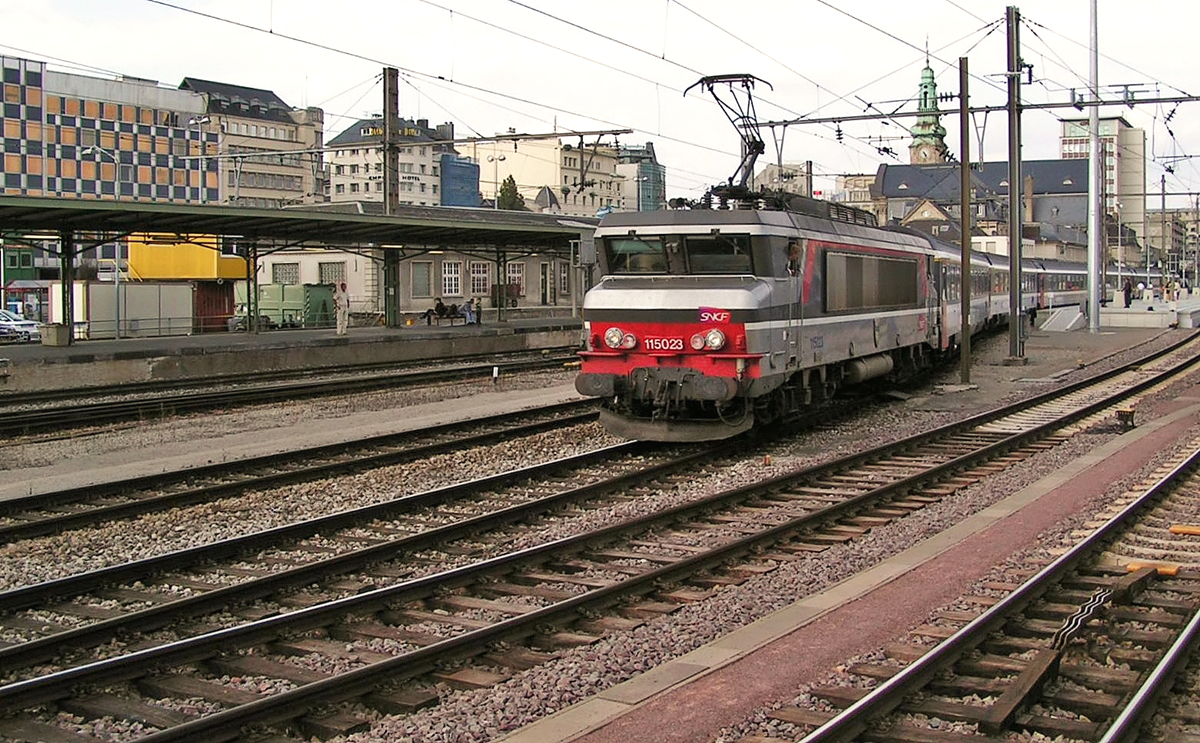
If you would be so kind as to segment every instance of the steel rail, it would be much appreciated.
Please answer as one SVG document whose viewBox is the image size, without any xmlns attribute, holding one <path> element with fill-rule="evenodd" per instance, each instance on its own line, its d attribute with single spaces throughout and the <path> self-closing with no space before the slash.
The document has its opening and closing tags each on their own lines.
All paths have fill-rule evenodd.
<svg viewBox="0 0 1200 743">
<path fill-rule="evenodd" d="M 166 487 L 205 478 L 227 477 L 252 470 L 282 468 L 274 472 L 142 498 L 137 498 L 70 513 L 59 513 L 47 518 L 0 525 L 0 543 L 50 534 L 99 522 L 131 517 L 169 508 L 189 505 L 235 494 L 251 488 L 271 487 L 329 476 L 338 472 L 389 465 L 468 446 L 476 446 L 515 436 L 525 436 L 587 422 L 597 417 L 597 411 L 571 413 L 580 408 L 595 408 L 594 400 L 583 400 L 444 424 L 422 429 L 377 435 L 361 439 L 218 463 L 92 485 L 24 496 L 0 502 L 0 515 L 8 516 L 68 504 L 76 504 L 113 494 L 127 495 L 132 491 Z M 414 444 L 399 451 L 387 451 L 341 461 L 302 466 L 302 461 L 346 455 L 353 450 L 394 445 L 418 437 L 442 436 L 463 428 L 498 425 L 511 418 L 538 414 L 563 415 L 552 420 L 522 424 L 448 440 Z"/>
<path fill-rule="evenodd" d="M 163 396 L 6 412 L 0 418 L 0 435 L 16 436 L 54 428 L 156 418 L 210 408 L 338 395 L 394 388 L 398 385 L 412 385 L 492 376 L 494 368 L 498 367 L 510 373 L 549 368 L 562 365 L 573 358 L 538 358 L 526 361 L 482 364 L 475 366 L 401 373 L 368 375 L 330 380 L 312 380 L 274 383 L 167 397 Z"/>
<path fill-rule="evenodd" d="M 102 385 L 90 385 L 67 388 L 13 392 L 0 390 L 0 407 L 64 400 L 121 395 L 150 394 L 188 388 L 270 382 L 326 376 L 344 376 L 389 370 L 395 373 L 427 368 L 443 359 L 425 359 L 410 361 L 376 362 L 326 367 L 309 367 L 297 369 L 263 370 L 250 373 L 228 373 L 176 379 L 170 379 Z M 556 358 L 574 359 L 575 347 L 560 346 L 534 351 L 524 354 L 514 352 L 499 356 L 489 353 L 455 356 L 453 360 L 461 365 L 475 366 L 481 364 L 494 365 L 523 360 L 523 355 L 535 358 L 551 354 Z"/>
<path fill-rule="evenodd" d="M 1157 708 L 1159 699 L 1170 690 L 1175 678 L 1184 668 L 1200 641 L 1200 610 L 1193 614 L 1184 630 L 1120 713 L 1098 743 L 1132 743 L 1139 739 L 1141 732 Z"/>
<path fill-rule="evenodd" d="M 375 545 L 323 559 L 237 584 L 217 589 L 0 649 L 0 665 L 15 668 L 50 659 L 65 647 L 78 647 L 103 641 L 120 633 L 158 628 L 172 621 L 222 609 L 234 603 L 260 598 L 276 591 L 311 584 L 318 580 L 360 569 L 372 564 L 395 558 L 401 553 L 428 548 L 545 513 L 555 508 L 585 500 L 663 476 L 711 459 L 716 449 L 708 448 L 650 467 L 498 510 Z M 27 606 L 62 595 L 54 581 L 30 588 L 45 588 L 46 593 L 16 591 L 15 602 Z M 0 605 L 8 605 L 9 593 L 0 593 Z"/>
<path fill-rule="evenodd" d="M 584 466 L 603 459 L 657 447 L 640 442 L 626 442 L 561 459 L 517 469 L 373 504 L 251 533 L 221 541 L 98 569 L 49 581 L 0 592 L 0 606 L 13 610 L 28 607 L 51 598 L 76 595 L 121 581 L 132 581 L 218 559 L 226 558 L 366 522 L 398 512 L 435 505 L 488 488 L 499 488 L 524 479 L 540 477 L 563 468 Z"/>
<path fill-rule="evenodd" d="M 944 641 L 885 681 L 868 694 L 801 739 L 800 743 L 850 743 L 875 720 L 899 707 L 909 695 L 922 688 L 939 673 L 982 642 L 1011 619 L 1012 614 L 1031 604 L 1090 555 L 1103 547 L 1123 528 L 1130 517 L 1169 490 L 1174 479 L 1182 472 L 1200 464 L 1200 449 L 1190 456 L 1091 534 Z"/>
</svg>

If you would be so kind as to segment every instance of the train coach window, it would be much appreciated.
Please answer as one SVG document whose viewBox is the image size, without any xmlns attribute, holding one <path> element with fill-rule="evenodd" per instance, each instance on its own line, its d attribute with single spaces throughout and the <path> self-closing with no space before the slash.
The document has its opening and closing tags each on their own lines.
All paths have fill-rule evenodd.
<svg viewBox="0 0 1200 743">
<path fill-rule="evenodd" d="M 631 237 L 629 238 L 608 238 L 604 242 L 609 273 L 619 274 L 664 273 L 668 269 L 661 239 L 657 238 L 644 239 Z"/>
<path fill-rule="evenodd" d="M 745 235 L 724 236 L 719 234 L 711 236 L 686 236 L 684 242 L 688 259 L 688 264 L 691 274 L 747 274 L 752 272 L 752 263 L 750 253 L 750 238 Z"/>
</svg>

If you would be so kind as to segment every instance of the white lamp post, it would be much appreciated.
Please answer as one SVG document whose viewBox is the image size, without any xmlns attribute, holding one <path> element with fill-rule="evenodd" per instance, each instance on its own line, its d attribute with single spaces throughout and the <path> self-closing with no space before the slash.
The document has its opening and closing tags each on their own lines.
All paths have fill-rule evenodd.
<svg viewBox="0 0 1200 743">
<path fill-rule="evenodd" d="M 115 301 L 114 318 L 115 322 L 114 335 L 116 339 L 121 339 L 121 303 L 120 280 L 121 269 L 120 240 L 119 238 L 114 241 L 114 281 Z M 90 146 L 81 150 L 81 155 L 95 154 L 98 161 L 100 153 L 107 155 L 114 161 L 115 175 L 115 199 L 120 199 L 121 193 L 121 164 L 116 154 L 104 148 L 97 146 Z"/>
<path fill-rule="evenodd" d="M 495 185 L 494 202 L 494 209 L 498 209 L 500 183 L 498 177 L 499 162 L 506 160 L 506 156 L 502 154 L 498 155 L 489 155 L 487 159 L 490 162 L 494 163 L 494 181 Z"/>
<path fill-rule="evenodd" d="M 200 157 L 199 161 L 200 169 L 200 204 L 206 203 L 206 183 L 207 179 L 205 154 L 206 152 L 206 145 L 203 126 L 210 122 L 210 117 L 205 116 L 189 118 L 188 125 L 188 130 L 195 126 L 199 137 Z"/>
</svg>

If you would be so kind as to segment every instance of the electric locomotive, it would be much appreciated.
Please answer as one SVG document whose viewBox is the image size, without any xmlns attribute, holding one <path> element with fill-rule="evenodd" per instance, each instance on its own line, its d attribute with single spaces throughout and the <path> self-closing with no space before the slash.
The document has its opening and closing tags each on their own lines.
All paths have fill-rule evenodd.
<svg viewBox="0 0 1200 743">
<path fill-rule="evenodd" d="M 934 251 L 930 239 L 911 232 L 876 228 L 870 214 L 827 202 L 791 196 L 786 209 L 693 209 L 611 214 L 603 219 L 595 235 L 603 278 L 584 298 L 584 316 L 587 341 L 576 383 L 578 392 L 602 399 L 601 421 L 613 433 L 630 438 L 671 441 L 719 440 L 790 417 L 814 402 L 829 399 L 839 388 L 878 377 L 907 375 L 928 367 L 951 338 L 941 332 L 938 293 L 934 280 Z"/>
</svg>

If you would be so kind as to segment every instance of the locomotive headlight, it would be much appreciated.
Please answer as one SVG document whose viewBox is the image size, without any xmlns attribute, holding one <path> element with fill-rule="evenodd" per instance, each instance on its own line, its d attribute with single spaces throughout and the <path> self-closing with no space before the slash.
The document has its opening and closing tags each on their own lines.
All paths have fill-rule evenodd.
<svg viewBox="0 0 1200 743">
<path fill-rule="evenodd" d="M 704 333 L 698 333 L 692 336 L 690 340 L 691 348 L 696 351 L 709 350 L 719 350 L 724 347 L 726 340 L 724 333 L 716 329 L 711 329 Z"/>
<path fill-rule="evenodd" d="M 616 327 L 611 327 L 604 333 L 604 342 L 606 346 L 612 349 L 631 350 L 635 348 L 637 344 L 636 338 L 632 333 L 627 333 L 621 329 Z"/>
</svg>

